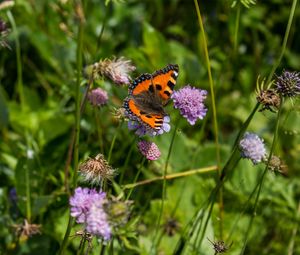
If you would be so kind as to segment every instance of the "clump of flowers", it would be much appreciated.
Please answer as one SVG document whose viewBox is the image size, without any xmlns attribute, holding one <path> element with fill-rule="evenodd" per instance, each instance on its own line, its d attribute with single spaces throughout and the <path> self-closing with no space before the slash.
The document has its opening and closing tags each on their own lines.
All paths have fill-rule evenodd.
<svg viewBox="0 0 300 255">
<path fill-rule="evenodd" d="M 102 106 L 106 104 L 108 100 L 108 93 L 104 90 L 100 88 L 96 88 L 88 92 L 87 98 L 89 101 L 93 106 Z"/>
<path fill-rule="evenodd" d="M 120 57 L 120 58 L 107 59 L 101 60 L 93 65 L 93 70 L 95 78 L 96 77 L 100 75 L 100 76 L 105 77 L 111 80 L 118 85 L 127 84 L 129 84 L 131 79 L 129 75 L 129 73 L 135 70 L 135 66 L 132 65 L 130 60 L 125 59 L 124 57 Z"/>
<path fill-rule="evenodd" d="M 151 142 L 143 140 L 138 143 L 138 148 L 142 155 L 146 157 L 149 160 L 157 160 L 161 155 L 161 153 L 158 147 L 154 142 Z"/>
<path fill-rule="evenodd" d="M 198 118 L 199 119 L 203 119 L 207 113 L 207 109 L 204 104 L 204 100 L 205 100 L 207 95 L 207 91 L 205 90 L 198 89 L 190 86 L 191 85 L 187 85 L 179 90 L 174 92 L 171 97 L 173 100 L 174 104 L 174 108 L 179 109 L 182 116 L 187 119 L 188 122 L 192 125 L 194 125 Z"/>
<path fill-rule="evenodd" d="M 105 192 L 98 192 L 94 189 L 85 188 L 77 187 L 74 194 L 71 198 L 69 202 L 71 207 L 71 216 L 75 218 L 77 223 L 84 223 L 87 231 L 91 234 L 96 235 L 101 237 L 105 240 L 109 240 L 111 237 L 111 229 L 106 212 L 104 210 L 104 204 L 107 203 L 106 194 Z"/>
<path fill-rule="evenodd" d="M 300 93 L 300 73 L 295 71 L 296 72 L 283 71 L 281 75 L 277 77 L 277 79 L 275 83 L 276 89 L 276 91 L 284 97 L 294 97 L 299 95 Z"/>
<path fill-rule="evenodd" d="M 240 141 L 239 145 L 241 152 L 242 157 L 245 158 L 249 159 L 254 163 L 252 164 L 257 164 L 264 160 L 266 156 L 266 150 L 262 139 L 257 136 L 256 134 L 252 133 L 246 132 L 243 137 Z"/>
<path fill-rule="evenodd" d="M 92 184 L 100 184 L 102 180 L 109 180 L 114 176 L 115 172 L 115 171 L 107 162 L 102 154 L 98 154 L 95 158 L 89 158 L 79 166 L 79 169 L 85 181 L 89 182 Z"/>
</svg>

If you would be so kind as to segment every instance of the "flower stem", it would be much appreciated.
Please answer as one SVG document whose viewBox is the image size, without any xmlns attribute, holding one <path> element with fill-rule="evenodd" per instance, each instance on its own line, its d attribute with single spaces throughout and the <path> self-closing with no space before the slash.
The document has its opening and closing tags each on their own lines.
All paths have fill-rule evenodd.
<svg viewBox="0 0 300 255">
<path fill-rule="evenodd" d="M 176 133 L 177 133 L 179 121 L 181 119 L 178 119 L 175 126 L 172 136 L 168 152 L 164 168 L 163 176 L 162 197 L 160 209 L 156 225 L 156 228 L 152 244 L 150 252 L 150 255 L 154 247 L 158 245 L 159 240 L 158 238 L 157 242 L 155 241 L 156 237 L 159 237 L 158 233 L 163 212 L 164 206 L 164 201 L 166 198 L 166 180 L 167 170 L 174 142 Z"/>
<path fill-rule="evenodd" d="M 145 162 L 145 158 L 144 156 L 140 165 L 137 173 L 134 179 L 133 184 L 134 184 L 136 183 L 141 172 L 142 167 L 143 168 Z M 130 200 L 129 199 L 135 186 L 131 186 L 131 187 L 127 196 L 126 200 Z"/>
<path fill-rule="evenodd" d="M 14 17 L 11 12 L 12 11 L 7 11 L 7 15 L 12 27 L 13 31 L 14 38 L 16 46 L 16 51 L 17 73 L 17 87 L 19 99 L 20 101 L 21 111 L 24 115 L 25 111 L 25 105 L 26 105 L 24 92 L 23 81 L 22 63 L 21 54 L 21 50 L 18 31 L 16 23 Z M 31 197 L 30 176 L 30 168 L 29 170 L 28 165 L 24 167 L 25 174 L 26 198 L 26 217 L 28 222 L 32 221 L 31 220 Z M 25 127 L 25 136 L 27 149 L 29 149 L 30 145 L 29 139 L 29 135 L 27 127 Z"/>
<path fill-rule="evenodd" d="M 178 173 L 171 174 L 169 175 L 156 177 L 151 179 L 144 180 L 142 181 L 124 185 L 123 188 L 124 189 L 131 189 L 136 187 L 139 186 L 151 183 L 156 181 L 160 181 L 165 179 L 167 180 L 176 179 L 174 178 L 184 177 L 196 174 L 206 173 L 210 172 L 215 171 L 217 170 L 217 166 L 211 166 L 209 167 L 201 168 Z"/>
<path fill-rule="evenodd" d="M 77 47 L 77 63 L 76 67 L 77 71 L 76 78 L 76 83 L 75 106 L 75 119 L 74 142 L 74 164 L 73 183 L 73 188 L 75 188 L 77 184 L 78 170 L 77 172 L 79 157 L 79 146 L 80 124 L 81 107 L 80 100 L 80 85 L 81 81 L 82 61 L 83 37 L 84 17 L 80 16 L 78 18 L 79 22 L 78 24 Z M 74 223 L 74 219 L 69 214 L 69 219 L 68 224 L 65 235 L 58 254 L 60 255 L 63 254 L 67 246 L 68 240 L 72 227 Z M 83 16 L 83 10 L 81 1 L 77 1 L 75 9 L 79 10 L 80 9 Z"/>
<path fill-rule="evenodd" d="M 282 45 L 280 54 L 277 60 L 274 64 L 270 73 L 267 80 L 266 84 L 269 84 L 275 72 L 281 61 L 285 51 L 288 39 L 290 32 L 291 27 L 294 16 L 297 3 L 297 0 L 293 0 L 288 22 L 286 29 L 285 34 Z"/>
<path fill-rule="evenodd" d="M 218 173 L 219 177 L 221 175 L 220 166 L 221 164 L 220 151 L 218 128 L 217 112 L 216 107 L 214 88 L 214 85 L 212 75 L 210 62 L 207 43 L 204 27 L 198 2 L 197 0 L 194 0 L 194 2 L 196 10 L 201 33 L 203 40 L 203 45 L 208 73 L 210 89 L 211 99 L 212 103 L 213 119 L 213 125 L 215 138 L 216 152 L 216 157 L 218 169 Z M 223 201 L 223 189 L 221 188 L 219 192 L 219 217 L 220 239 L 222 239 L 223 235 L 223 210 L 224 206 Z"/>
<path fill-rule="evenodd" d="M 109 150 L 108 159 L 107 158 L 108 163 L 110 163 L 113 149 L 115 144 L 116 139 L 120 129 L 123 123 L 123 121 L 120 121 L 117 128 L 116 132 L 114 134 L 113 141 L 112 139 L 111 145 Z"/>
<path fill-rule="evenodd" d="M 265 169 L 261 178 L 254 204 L 253 209 L 253 213 L 252 213 L 250 221 L 248 225 L 244 240 L 244 244 L 241 252 L 240 255 L 243 255 L 245 251 L 245 249 L 247 245 L 249 235 L 254 219 L 255 215 L 256 217 L 257 212 L 256 212 L 260 194 L 262 189 L 265 177 L 268 170 L 269 164 L 273 154 L 273 152 L 275 148 L 276 141 L 278 134 L 279 126 L 279 122 L 282 110 L 283 100 L 284 102 L 283 98 L 281 98 L 281 102 L 279 108 L 276 120 L 275 129 L 275 130 L 272 143 L 270 150 L 269 156 L 266 164 Z"/>
<path fill-rule="evenodd" d="M 241 5 L 239 1 L 237 1 L 237 10 L 235 24 L 234 39 L 234 43 L 233 50 L 234 60 L 236 60 L 237 54 L 238 50 L 237 52 L 238 44 L 238 35 L 240 19 L 241 7 Z"/>
</svg>

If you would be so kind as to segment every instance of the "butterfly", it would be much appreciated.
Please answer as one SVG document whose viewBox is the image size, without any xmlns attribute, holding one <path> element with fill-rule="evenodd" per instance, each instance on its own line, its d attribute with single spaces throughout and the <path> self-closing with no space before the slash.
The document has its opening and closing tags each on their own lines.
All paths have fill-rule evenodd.
<svg viewBox="0 0 300 255">
<path fill-rule="evenodd" d="M 152 74 L 145 73 L 141 75 L 137 78 L 131 82 L 130 86 L 129 84 L 128 95 L 124 101 L 123 106 L 126 112 L 130 119 L 136 121 L 147 129 L 154 131 L 159 131 L 162 127 L 164 122 L 164 118 L 167 114 L 164 109 L 164 107 L 168 102 L 173 92 L 174 86 L 175 86 L 179 71 L 179 68 L 177 64 L 169 64 L 164 68 L 156 71 Z"/>
</svg>

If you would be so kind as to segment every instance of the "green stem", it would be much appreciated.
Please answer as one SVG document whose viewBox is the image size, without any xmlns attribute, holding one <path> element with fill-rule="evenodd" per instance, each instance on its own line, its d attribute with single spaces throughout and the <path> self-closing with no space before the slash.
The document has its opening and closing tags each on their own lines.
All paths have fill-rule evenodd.
<svg viewBox="0 0 300 255">
<path fill-rule="evenodd" d="M 25 114 L 25 99 L 23 83 L 22 68 L 21 49 L 20 45 L 19 36 L 16 23 L 14 17 L 11 12 L 12 11 L 7 11 L 7 15 L 12 27 L 13 31 L 14 38 L 16 46 L 16 51 L 17 73 L 17 89 L 19 97 L 21 109 L 21 113 Z M 25 172 L 26 196 L 26 217 L 29 223 L 31 220 L 31 199 L 30 178 L 30 171 L 26 165 L 24 170 L 26 173 Z M 30 145 L 29 136 L 27 128 L 25 128 L 25 136 L 27 148 L 28 150 L 31 146 Z"/>
<path fill-rule="evenodd" d="M 131 143 L 130 143 L 131 145 L 128 153 L 127 153 L 124 165 L 122 166 L 122 170 L 119 182 L 120 185 L 122 185 L 125 173 L 126 170 L 129 162 L 129 160 L 132 154 L 133 150 L 136 146 L 136 136 L 134 136 L 134 137 Z"/>
<path fill-rule="evenodd" d="M 269 84 L 275 72 L 281 61 L 285 51 L 288 39 L 290 32 L 290 31 L 294 16 L 297 3 L 297 0 L 293 0 L 293 1 L 292 5 L 288 22 L 286 29 L 286 30 L 282 46 L 280 54 L 277 60 L 274 64 L 270 73 L 267 80 L 266 84 Z"/>
<path fill-rule="evenodd" d="M 237 52 L 238 44 L 238 35 L 240 19 L 241 7 L 241 5 L 239 1 L 237 3 L 237 11 L 235 23 L 234 40 L 234 46 L 233 48 L 234 58 L 236 61 L 237 54 L 238 50 Z"/>
<path fill-rule="evenodd" d="M 259 185 L 257 194 L 255 200 L 253 208 L 253 212 L 245 235 L 244 244 L 241 252 L 240 255 L 243 255 L 245 251 L 245 249 L 247 245 L 249 234 L 251 230 L 251 228 L 253 224 L 254 219 L 257 213 L 257 207 L 260 195 L 263 185 L 266 174 L 268 170 L 269 164 L 273 154 L 273 152 L 275 148 L 276 141 L 278 134 L 279 126 L 280 114 L 281 116 L 283 101 L 284 101 L 282 97 L 279 109 L 277 116 L 275 127 L 275 130 L 271 147 L 270 152 L 266 165 L 265 169 L 261 178 L 260 184 Z"/>
<path fill-rule="evenodd" d="M 175 126 L 172 136 L 168 152 L 167 157 L 165 164 L 163 175 L 163 180 L 162 195 L 162 199 L 159 214 L 157 221 L 157 223 L 155 233 L 153 240 L 152 246 L 150 251 L 150 255 L 155 245 L 157 247 L 159 240 L 159 238 L 157 242 L 155 242 L 156 237 L 160 236 L 158 234 L 160 228 L 160 224 L 163 212 L 164 206 L 164 202 L 166 198 L 166 181 L 167 169 L 168 167 L 171 154 L 175 138 L 177 132 L 180 119 L 178 119 Z"/>
<path fill-rule="evenodd" d="M 145 162 L 145 158 L 144 156 L 140 165 L 137 173 L 134 179 L 133 184 L 134 184 L 136 183 L 141 172 L 142 167 L 143 168 Z M 133 185 L 130 189 L 128 194 L 126 200 L 129 200 L 130 197 L 134 188 L 134 187 Z"/>
<path fill-rule="evenodd" d="M 123 121 L 120 121 L 117 128 L 116 133 L 115 131 L 114 136 L 109 150 L 108 159 L 107 158 L 108 163 L 110 163 L 113 149 L 114 147 L 117 136 L 122 125 Z"/>
<path fill-rule="evenodd" d="M 217 112 L 216 107 L 214 88 L 214 85 L 212 75 L 210 62 L 207 43 L 204 27 L 198 2 L 197 0 L 194 0 L 194 2 L 197 14 L 199 24 L 203 41 L 203 45 L 208 73 L 210 89 L 211 98 L 212 102 L 213 120 L 213 125 L 215 137 L 216 152 L 216 156 L 218 169 L 218 174 L 220 177 L 221 173 L 220 168 L 221 164 L 220 151 L 218 128 Z M 223 189 L 221 188 L 219 192 L 219 207 L 220 205 L 219 216 L 220 237 L 222 240 L 223 234 L 223 206 L 224 208 L 223 199 Z"/>
<path fill-rule="evenodd" d="M 22 112 L 24 112 L 25 108 L 25 100 L 23 83 L 22 70 L 21 50 L 20 44 L 17 27 L 15 21 L 15 20 L 11 12 L 12 11 L 7 11 L 7 15 L 10 22 L 12 26 L 14 38 L 16 46 L 16 52 L 17 72 L 17 87 L 19 95 L 20 103 Z"/>
<path fill-rule="evenodd" d="M 100 107 L 100 109 L 96 107 L 94 107 L 93 110 L 95 118 L 97 132 L 99 144 L 100 150 L 101 153 L 104 154 L 103 141 L 102 129 L 101 124 L 99 118 L 99 116 L 98 109 L 100 113 L 101 109 Z"/>
<path fill-rule="evenodd" d="M 78 171 L 79 151 L 79 146 L 80 124 L 81 107 L 80 98 L 80 85 L 81 81 L 82 63 L 83 36 L 83 32 L 84 22 L 83 17 L 78 17 L 79 19 L 78 29 L 77 42 L 77 63 L 76 67 L 77 71 L 76 78 L 76 83 L 75 106 L 75 131 L 74 136 L 75 134 L 74 151 L 74 163 L 73 184 L 73 188 L 75 188 L 77 184 Z M 73 225 L 75 220 L 69 214 L 69 219 L 68 224 L 64 238 L 58 254 L 60 255 L 64 253 L 68 243 L 68 239 Z M 78 0 L 76 8 L 82 8 L 81 1 Z M 82 11 L 83 13 L 83 8 Z"/>
<path fill-rule="evenodd" d="M 79 147 L 80 125 L 81 106 L 80 93 L 81 75 L 82 71 L 82 60 L 83 38 L 83 23 L 84 21 L 79 17 L 78 33 L 77 38 L 77 54 L 76 79 L 76 85 L 75 104 L 76 102 L 75 109 L 75 133 L 74 154 L 74 164 L 73 183 L 73 187 L 76 187 L 77 183 L 78 171 L 79 151 Z M 79 0 L 77 4 L 80 5 L 76 8 L 81 8 L 81 3 Z"/>
</svg>

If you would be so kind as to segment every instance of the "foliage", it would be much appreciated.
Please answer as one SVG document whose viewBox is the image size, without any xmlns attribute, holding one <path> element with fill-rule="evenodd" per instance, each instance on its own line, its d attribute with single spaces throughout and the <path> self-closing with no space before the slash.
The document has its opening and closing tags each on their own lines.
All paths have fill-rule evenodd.
<svg viewBox="0 0 300 255">
<path fill-rule="evenodd" d="M 300 12 L 299 3 L 293 11 L 292 5 L 298 1 L 199 1 L 206 37 L 200 31 L 194 2 L 181 0 L 157 1 L 116 0 L 112 1 L 46 0 L 33 1 L 19 0 L 4 7 L 0 2 L 0 19 L 8 25 L 0 34 L 0 241 L 0 254 L 78 254 L 141 254 L 217 254 L 211 242 L 224 241 L 228 248 L 228 254 L 300 254 L 299 241 L 300 198 L 299 156 L 300 132 L 299 97 L 285 99 L 271 111 L 257 107 L 256 94 L 267 88 L 256 86 L 260 79 L 268 85 L 285 71 L 300 71 L 299 24 Z M 171 131 L 158 136 L 145 138 L 158 146 L 162 157 L 155 161 L 145 161 L 136 144 L 141 139 L 127 128 L 127 120 L 119 117 L 123 101 L 128 95 L 128 87 L 115 84 L 102 73 L 97 79 L 90 74 L 96 64 L 107 59 L 116 59 L 122 56 L 137 68 L 130 76 L 136 77 L 143 73 L 152 73 L 170 63 L 180 66 L 175 91 L 187 84 L 209 92 L 205 104 L 209 111 L 204 119 L 191 126 L 170 103 L 165 108 L 170 115 Z M 120 222 L 113 227 L 113 238 L 108 242 L 95 238 L 89 239 L 82 225 L 70 225 L 69 199 L 77 186 L 99 188 L 86 182 L 78 173 L 81 163 L 102 153 L 117 174 L 100 184 L 111 199 L 107 212 Z M 246 159 L 241 159 L 238 143 L 245 130 L 258 134 L 264 141 L 268 155 L 273 153 L 281 159 L 279 171 L 269 171 L 270 157 L 256 166 Z M 100 88 L 108 93 L 108 102 L 98 108 L 87 101 L 79 109 L 88 87 L 92 89 Z M 207 44 L 216 100 L 216 112 L 218 128 L 218 144 L 215 138 L 213 104 L 205 55 L 205 42 Z M 288 35 L 287 46 L 283 47 L 287 25 L 291 13 L 295 13 Z M 284 54 L 273 75 L 272 69 L 276 64 L 283 49 Z M 70 162 L 70 144 L 74 146 L 73 156 Z M 25 225 L 25 218 L 30 225 L 28 230 Z M 223 173 L 216 171 L 217 165 Z M 218 162 L 217 150 L 221 158 Z"/>
</svg>

